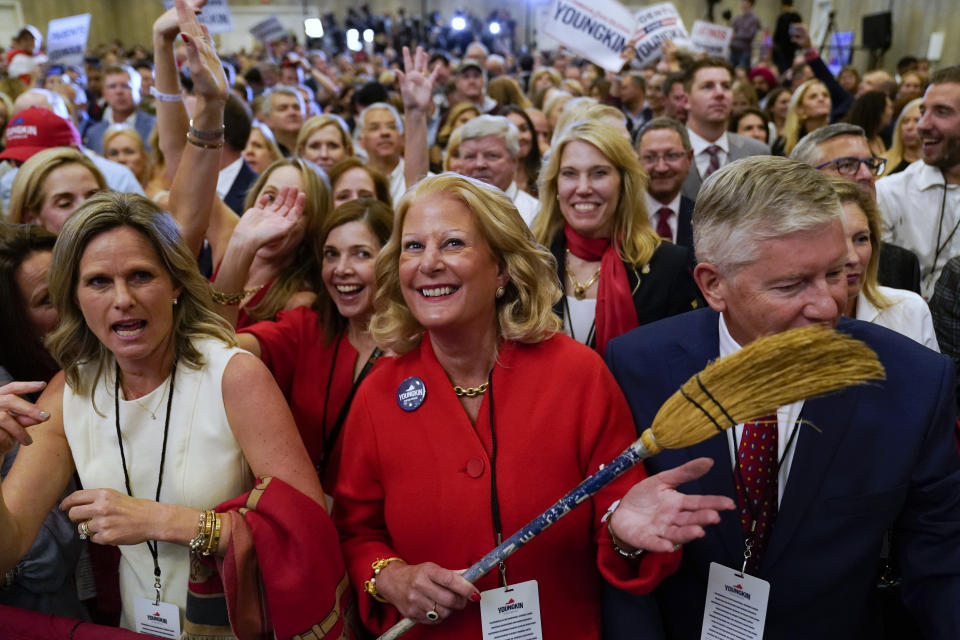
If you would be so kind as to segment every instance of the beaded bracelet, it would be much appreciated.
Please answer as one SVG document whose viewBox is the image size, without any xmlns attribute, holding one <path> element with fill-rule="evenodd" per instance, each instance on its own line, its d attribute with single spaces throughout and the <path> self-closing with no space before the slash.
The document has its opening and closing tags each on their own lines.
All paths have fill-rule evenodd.
<svg viewBox="0 0 960 640">
<path fill-rule="evenodd" d="M 199 554 L 207 544 L 211 534 L 213 517 L 208 518 L 208 514 L 214 513 L 209 511 L 201 511 L 196 536 L 189 541 L 189 547 L 192 553 Z"/>
<path fill-rule="evenodd" d="M 180 93 L 170 94 L 160 92 L 154 85 L 150 89 L 150 93 L 157 101 L 162 102 L 169 103 L 182 102 L 183 98 Z"/>
<path fill-rule="evenodd" d="M 212 298 L 215 303 L 226 306 L 237 306 L 246 296 L 255 294 L 263 288 L 263 285 L 250 289 L 246 289 L 236 292 L 224 292 L 212 289 Z"/>
</svg>

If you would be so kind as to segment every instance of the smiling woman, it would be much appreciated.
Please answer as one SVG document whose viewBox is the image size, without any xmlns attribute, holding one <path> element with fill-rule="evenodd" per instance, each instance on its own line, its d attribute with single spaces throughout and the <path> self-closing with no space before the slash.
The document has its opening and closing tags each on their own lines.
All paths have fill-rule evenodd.
<svg viewBox="0 0 960 640">
<path fill-rule="evenodd" d="M 569 126 L 553 147 L 550 159 L 542 172 L 540 193 L 541 211 L 535 222 L 534 231 L 538 240 L 550 248 L 556 259 L 559 276 L 565 295 L 555 308 L 563 320 L 567 334 L 603 354 L 609 340 L 639 325 L 696 308 L 700 297 L 689 271 L 692 259 L 689 249 L 664 242 L 651 226 L 644 198 L 646 176 L 630 144 L 616 128 L 604 122 L 580 121 Z"/>
</svg>

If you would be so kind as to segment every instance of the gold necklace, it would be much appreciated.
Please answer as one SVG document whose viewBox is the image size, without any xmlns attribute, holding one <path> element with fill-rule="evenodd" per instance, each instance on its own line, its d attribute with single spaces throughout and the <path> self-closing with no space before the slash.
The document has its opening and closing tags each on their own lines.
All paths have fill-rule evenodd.
<svg viewBox="0 0 960 640">
<path fill-rule="evenodd" d="M 156 413 L 163 401 L 170 378 L 169 377 L 164 381 L 163 391 L 159 394 L 159 398 L 155 407 L 151 410 L 141 402 L 139 398 L 132 400 L 145 411 L 150 413 L 152 420 L 157 420 Z"/>
<path fill-rule="evenodd" d="M 464 388 L 458 385 L 453 384 L 453 388 L 457 397 L 467 397 L 472 398 L 483 394 L 487 389 L 489 384 L 489 380 L 475 387 Z"/>
<path fill-rule="evenodd" d="M 586 296 L 587 291 L 598 279 L 602 270 L 599 267 L 596 271 L 585 283 L 581 283 L 574 277 L 573 272 L 570 266 L 569 257 L 571 251 L 567 249 L 567 255 L 566 268 L 567 274 L 573 286 L 573 293 L 575 298 L 582 301 Z"/>
</svg>

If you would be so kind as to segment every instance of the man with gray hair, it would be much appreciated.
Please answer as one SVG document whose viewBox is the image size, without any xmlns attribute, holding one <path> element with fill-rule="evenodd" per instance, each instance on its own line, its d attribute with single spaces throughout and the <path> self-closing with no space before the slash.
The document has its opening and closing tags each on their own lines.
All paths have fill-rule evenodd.
<svg viewBox="0 0 960 640">
<path fill-rule="evenodd" d="M 692 164 L 693 154 L 686 127 L 680 121 L 661 117 L 652 120 L 638 132 L 636 144 L 637 154 L 648 176 L 646 199 L 647 208 L 658 235 L 681 246 L 693 248 L 692 217 L 694 202 L 681 193 L 682 186 Z"/>
<path fill-rule="evenodd" d="M 714 459 L 714 469 L 687 488 L 689 492 L 729 496 L 738 503 L 738 512 L 721 513 L 721 523 L 707 530 L 704 537 L 684 546 L 678 569 L 641 602 L 611 588 L 603 628 L 607 638 L 636 638 L 636 628 L 664 628 L 666 638 L 696 638 L 718 623 L 714 617 L 704 617 L 705 604 L 731 597 L 724 584 L 754 595 L 749 604 L 764 623 L 764 636 L 781 640 L 877 638 L 879 618 L 874 594 L 883 539 L 890 530 L 894 555 L 903 574 L 903 598 L 930 637 L 960 637 L 960 479 L 960 456 L 953 438 L 953 367 L 950 360 L 901 335 L 874 324 L 841 317 L 848 294 L 844 266 L 849 258 L 841 204 L 828 179 L 807 165 L 780 157 L 754 157 L 735 162 L 717 171 L 700 192 L 694 212 L 694 240 L 699 262 L 693 274 L 710 308 L 692 311 L 641 327 L 611 341 L 605 358 L 629 401 L 638 432 L 649 426 L 663 402 L 712 360 L 735 353 L 758 338 L 814 323 L 834 327 L 870 345 L 886 369 L 886 380 L 779 407 L 775 414 L 746 421 L 699 445 L 661 453 L 644 464 L 651 475 L 703 455 Z M 757 588 L 763 583 L 770 589 L 768 601 Z"/>
<path fill-rule="evenodd" d="M 886 160 L 872 155 L 863 129 L 859 126 L 845 123 L 835 123 L 817 129 L 803 137 L 791 151 L 790 158 L 803 162 L 826 174 L 839 176 L 849 179 L 876 198 L 875 177 L 883 173 Z"/>
<path fill-rule="evenodd" d="M 360 145 L 367 153 L 369 167 L 378 171 L 389 178 L 391 197 L 396 204 L 407 190 L 403 157 L 403 121 L 395 108 L 387 102 L 376 102 L 363 109 L 357 119 L 357 139 Z"/>
<path fill-rule="evenodd" d="M 302 95 L 295 88 L 283 85 L 277 85 L 267 93 L 262 103 L 258 118 L 270 128 L 284 156 L 291 157 L 296 147 L 296 140 L 305 119 L 306 109 Z"/>
<path fill-rule="evenodd" d="M 846 178 L 877 199 L 876 176 L 882 174 L 886 162 L 884 158 L 872 156 L 863 128 L 845 123 L 835 123 L 820 128 L 803 137 L 791 152 L 790 157 L 812 166 L 822 173 Z M 903 247 L 882 241 L 877 275 L 880 284 L 890 287 L 910 290 L 920 294 L 920 264 L 916 255 Z"/>
<path fill-rule="evenodd" d="M 515 125 L 507 117 L 484 115 L 472 119 L 460 127 L 461 139 L 459 154 L 462 174 L 500 188 L 514 203 L 525 222 L 530 226 L 539 211 L 539 201 L 518 188 L 515 182 L 515 177 L 518 165 L 519 133 Z"/>
</svg>

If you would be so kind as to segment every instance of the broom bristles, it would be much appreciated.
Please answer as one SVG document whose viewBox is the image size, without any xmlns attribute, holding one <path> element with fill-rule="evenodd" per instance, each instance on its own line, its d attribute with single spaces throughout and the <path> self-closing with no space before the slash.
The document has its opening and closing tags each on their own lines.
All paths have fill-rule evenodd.
<svg viewBox="0 0 960 640">
<path fill-rule="evenodd" d="M 885 372 L 876 355 L 865 343 L 821 325 L 813 325 L 757 339 L 736 353 L 712 362 L 702 371 L 691 378 L 661 406 L 650 428 L 641 435 L 642 442 L 654 454 L 665 448 L 675 449 L 694 445 L 736 424 L 776 412 L 779 407 L 851 386 L 885 378 Z"/>
</svg>

